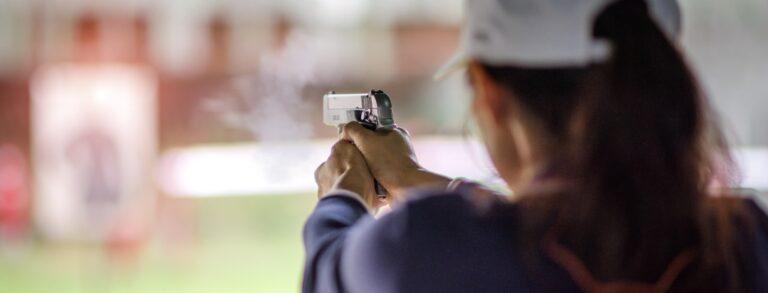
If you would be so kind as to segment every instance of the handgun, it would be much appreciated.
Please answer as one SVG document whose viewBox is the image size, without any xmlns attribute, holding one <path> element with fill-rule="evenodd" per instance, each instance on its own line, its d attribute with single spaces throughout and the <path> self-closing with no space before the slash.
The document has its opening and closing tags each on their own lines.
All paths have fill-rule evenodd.
<svg viewBox="0 0 768 293">
<path fill-rule="evenodd" d="M 380 128 L 392 129 L 395 128 L 392 109 L 392 104 L 390 98 L 384 91 L 378 90 L 372 90 L 368 93 L 338 93 L 332 91 L 324 95 L 323 100 L 323 105 L 324 109 L 323 120 L 326 125 L 338 127 L 340 132 L 343 125 L 350 122 L 357 122 L 366 128 L 373 131 Z M 375 189 L 377 194 L 381 197 L 386 196 L 387 191 L 375 180 Z"/>
</svg>

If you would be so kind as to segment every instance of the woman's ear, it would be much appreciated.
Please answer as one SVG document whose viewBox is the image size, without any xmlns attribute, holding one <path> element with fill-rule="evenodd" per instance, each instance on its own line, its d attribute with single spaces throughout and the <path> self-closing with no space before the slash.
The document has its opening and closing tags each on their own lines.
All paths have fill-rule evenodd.
<svg viewBox="0 0 768 293">
<path fill-rule="evenodd" d="M 470 80 L 475 92 L 475 99 L 476 107 L 479 107 L 483 111 L 487 112 L 495 124 L 501 126 L 507 123 L 508 102 L 504 95 L 505 95 L 504 90 L 494 81 L 490 77 L 480 64 L 472 62 L 469 67 Z"/>
</svg>

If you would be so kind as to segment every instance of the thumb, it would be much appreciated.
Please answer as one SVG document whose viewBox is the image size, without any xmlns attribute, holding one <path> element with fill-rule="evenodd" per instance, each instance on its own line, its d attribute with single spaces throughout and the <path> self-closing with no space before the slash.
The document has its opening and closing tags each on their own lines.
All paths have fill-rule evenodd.
<svg viewBox="0 0 768 293">
<path fill-rule="evenodd" d="M 341 139 L 355 143 L 356 145 L 360 142 L 364 141 L 367 137 L 373 134 L 373 132 L 367 129 L 360 124 L 356 122 L 350 122 L 343 125 L 340 136 L 341 136 Z"/>
</svg>

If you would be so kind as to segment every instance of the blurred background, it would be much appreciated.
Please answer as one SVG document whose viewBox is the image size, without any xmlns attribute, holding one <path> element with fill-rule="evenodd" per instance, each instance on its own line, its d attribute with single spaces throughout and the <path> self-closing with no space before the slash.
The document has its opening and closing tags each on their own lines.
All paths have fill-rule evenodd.
<svg viewBox="0 0 768 293">
<path fill-rule="evenodd" d="M 499 184 L 483 152 L 469 132 L 467 108 L 470 97 L 461 74 L 436 82 L 431 76 L 458 46 L 462 9 L 461 0 L 281 0 L 133 0 L 0 0 L 0 292 L 294 292 L 299 290 L 302 263 L 301 226 L 315 203 L 313 170 L 327 155 L 337 130 L 322 124 L 322 95 L 327 91 L 360 92 L 380 87 L 392 95 L 396 121 L 414 134 L 417 154 L 425 166 L 443 173 Z M 682 46 L 720 116 L 742 173 L 741 186 L 768 191 L 768 2 L 761 0 L 681 0 L 685 20 Z"/>
</svg>

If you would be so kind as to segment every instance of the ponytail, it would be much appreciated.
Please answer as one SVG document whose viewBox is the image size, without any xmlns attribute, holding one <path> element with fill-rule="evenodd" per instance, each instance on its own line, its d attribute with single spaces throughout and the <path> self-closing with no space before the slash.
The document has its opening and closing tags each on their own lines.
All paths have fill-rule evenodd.
<svg viewBox="0 0 768 293">
<path fill-rule="evenodd" d="M 699 140 L 704 128 L 704 120 L 700 97 L 693 78 L 680 54 L 650 17 L 645 1 L 624 0 L 609 5 L 596 19 L 593 32 L 595 38 L 607 40 L 611 45 L 611 57 L 606 63 L 595 66 L 586 82 L 587 86 L 572 121 L 572 149 L 569 154 L 581 194 L 580 201 L 563 212 L 566 237 L 577 247 L 598 247 L 614 257 L 601 259 L 596 255 L 592 261 L 604 264 L 595 269 L 610 276 L 618 270 L 633 276 L 648 276 L 649 272 L 663 268 L 675 254 L 693 243 L 697 229 L 695 220 L 706 185 L 699 173 L 703 156 Z M 599 225 L 590 233 L 582 233 L 589 225 Z"/>
</svg>

